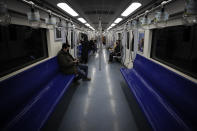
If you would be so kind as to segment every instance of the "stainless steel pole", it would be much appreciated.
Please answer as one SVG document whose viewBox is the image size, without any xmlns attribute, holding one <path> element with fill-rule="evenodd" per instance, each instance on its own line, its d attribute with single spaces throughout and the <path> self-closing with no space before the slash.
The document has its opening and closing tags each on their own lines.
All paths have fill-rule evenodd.
<svg viewBox="0 0 197 131">
<path fill-rule="evenodd" d="M 101 18 L 99 18 L 99 69 L 101 72 L 101 62 L 102 48 L 102 29 L 101 22 Z"/>
</svg>

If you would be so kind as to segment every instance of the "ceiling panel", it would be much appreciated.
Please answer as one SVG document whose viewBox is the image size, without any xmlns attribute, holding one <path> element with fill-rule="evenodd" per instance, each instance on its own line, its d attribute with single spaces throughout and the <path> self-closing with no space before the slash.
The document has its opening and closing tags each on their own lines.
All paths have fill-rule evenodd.
<svg viewBox="0 0 197 131">
<path fill-rule="evenodd" d="M 135 1 L 133 0 L 49 0 L 46 2 L 48 2 L 54 6 L 58 5 L 57 4 L 57 3 L 62 2 L 68 3 L 74 10 L 78 12 L 80 16 L 86 19 L 90 25 L 92 25 L 96 30 L 98 27 L 98 20 L 100 16 L 102 20 L 102 28 L 105 29 L 109 27 L 117 17 L 120 17 L 120 15 L 132 2 L 136 2 L 136 0 Z M 156 0 L 138 0 L 138 2 L 142 3 L 142 8 L 148 4 L 153 1 L 158 1 Z"/>
</svg>

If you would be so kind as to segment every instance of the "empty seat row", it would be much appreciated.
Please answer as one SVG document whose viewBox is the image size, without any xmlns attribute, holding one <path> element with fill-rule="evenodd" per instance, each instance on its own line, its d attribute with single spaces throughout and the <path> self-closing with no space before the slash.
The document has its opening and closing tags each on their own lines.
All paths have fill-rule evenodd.
<svg viewBox="0 0 197 131">
<path fill-rule="evenodd" d="M 161 131 L 190 130 L 197 130 L 197 102 L 196 104 L 197 98 L 197 84 L 179 75 L 156 63 L 140 55 L 137 55 L 134 64 L 133 69 L 128 69 L 124 68 L 120 69 L 120 70 L 128 85 L 131 91 L 134 95 L 148 121 L 153 129 L 153 130 L 157 131 Z"/>
</svg>

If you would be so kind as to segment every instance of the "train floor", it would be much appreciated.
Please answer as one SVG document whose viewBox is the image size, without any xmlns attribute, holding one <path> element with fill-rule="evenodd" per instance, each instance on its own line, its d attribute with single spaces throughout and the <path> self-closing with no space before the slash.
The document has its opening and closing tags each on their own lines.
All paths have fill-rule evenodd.
<svg viewBox="0 0 197 131">
<path fill-rule="evenodd" d="M 89 69 L 89 76 L 93 79 L 89 82 L 80 81 L 79 80 L 80 84 L 73 83 L 64 97 L 60 102 L 50 118 L 47 122 L 43 130 L 70 131 L 129 131 L 150 130 L 149 125 L 148 125 L 133 96 L 127 97 L 131 94 L 120 72 L 121 64 L 117 62 L 108 63 L 108 58 L 109 54 L 104 48 L 101 57 L 101 72 L 99 69 L 99 57 L 98 53 L 90 57 L 88 65 Z"/>
</svg>

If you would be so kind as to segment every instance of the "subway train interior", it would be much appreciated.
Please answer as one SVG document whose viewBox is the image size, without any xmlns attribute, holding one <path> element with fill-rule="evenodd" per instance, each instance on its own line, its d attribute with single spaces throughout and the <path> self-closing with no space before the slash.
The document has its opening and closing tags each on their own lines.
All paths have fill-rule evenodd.
<svg viewBox="0 0 197 131">
<path fill-rule="evenodd" d="M 197 131 L 197 0 L 0 0 L 0 131 Z"/>
</svg>

